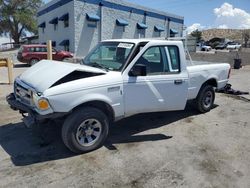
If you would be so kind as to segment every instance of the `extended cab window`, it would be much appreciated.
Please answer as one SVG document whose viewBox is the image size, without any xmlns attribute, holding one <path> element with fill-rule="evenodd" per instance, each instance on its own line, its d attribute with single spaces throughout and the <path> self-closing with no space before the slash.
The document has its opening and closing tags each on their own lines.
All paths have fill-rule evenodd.
<svg viewBox="0 0 250 188">
<path fill-rule="evenodd" d="M 177 46 L 170 46 L 166 47 L 166 50 L 168 50 L 170 61 L 170 72 L 180 72 L 180 61 L 179 50 Z"/>
</svg>

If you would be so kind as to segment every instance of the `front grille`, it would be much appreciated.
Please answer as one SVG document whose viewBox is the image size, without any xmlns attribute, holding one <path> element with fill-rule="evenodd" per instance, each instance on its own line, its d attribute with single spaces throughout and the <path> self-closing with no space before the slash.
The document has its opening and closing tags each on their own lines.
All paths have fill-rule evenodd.
<svg viewBox="0 0 250 188">
<path fill-rule="evenodd" d="M 23 103 L 27 105 L 31 105 L 32 98 L 32 94 L 30 89 L 26 88 L 20 84 L 16 82 L 15 83 L 15 87 L 14 92 L 15 90 L 15 95 L 17 99 L 18 100 Z"/>
</svg>

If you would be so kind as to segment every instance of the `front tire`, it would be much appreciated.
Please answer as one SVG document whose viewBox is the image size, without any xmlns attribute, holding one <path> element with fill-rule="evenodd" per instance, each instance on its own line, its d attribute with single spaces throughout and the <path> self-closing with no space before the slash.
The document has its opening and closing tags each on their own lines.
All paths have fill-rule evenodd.
<svg viewBox="0 0 250 188">
<path fill-rule="evenodd" d="M 64 143 L 72 152 L 77 153 L 85 153 L 96 149 L 102 146 L 106 139 L 109 131 L 109 121 L 106 115 L 100 110 L 96 108 L 90 107 L 85 107 L 76 110 L 70 115 L 68 117 L 65 121 L 62 128 L 62 139 Z"/>
<path fill-rule="evenodd" d="M 197 97 L 195 101 L 196 105 L 196 107 L 201 113 L 205 113 L 210 111 L 212 108 L 214 104 L 215 97 L 215 93 L 214 88 L 210 85 L 205 85 L 203 86 L 202 86 Z"/>
</svg>

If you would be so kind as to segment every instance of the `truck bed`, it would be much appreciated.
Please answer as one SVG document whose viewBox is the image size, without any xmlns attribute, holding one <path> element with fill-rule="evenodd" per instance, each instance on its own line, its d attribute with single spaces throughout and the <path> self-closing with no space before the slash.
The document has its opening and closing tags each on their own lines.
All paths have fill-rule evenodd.
<svg viewBox="0 0 250 188">
<path fill-rule="evenodd" d="M 206 80 L 215 79 L 217 83 L 217 88 L 219 89 L 224 87 L 228 81 L 228 75 L 230 67 L 230 65 L 225 63 L 220 63 L 214 64 L 208 63 L 210 64 L 206 64 L 206 62 L 192 62 L 195 64 L 191 65 L 191 63 L 187 61 L 187 69 L 189 76 L 189 81 L 188 96 L 188 100 L 196 98 L 202 83 L 204 83 Z"/>
</svg>

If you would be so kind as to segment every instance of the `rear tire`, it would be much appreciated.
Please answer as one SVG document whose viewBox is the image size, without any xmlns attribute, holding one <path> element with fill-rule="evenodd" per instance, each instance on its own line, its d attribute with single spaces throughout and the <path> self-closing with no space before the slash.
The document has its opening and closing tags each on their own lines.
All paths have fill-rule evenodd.
<svg viewBox="0 0 250 188">
<path fill-rule="evenodd" d="M 202 86 L 195 101 L 196 106 L 197 110 L 203 113 L 209 112 L 212 108 L 214 104 L 215 97 L 215 93 L 214 88 L 210 85 L 205 85 L 203 86 Z"/>
<path fill-rule="evenodd" d="M 76 110 L 70 115 L 68 117 L 65 121 L 62 128 L 62 139 L 64 143 L 72 152 L 77 153 L 85 153 L 96 149 L 102 146 L 106 139 L 109 131 L 109 121 L 107 116 L 100 110 L 96 108 L 90 107 L 85 107 Z"/>
</svg>

